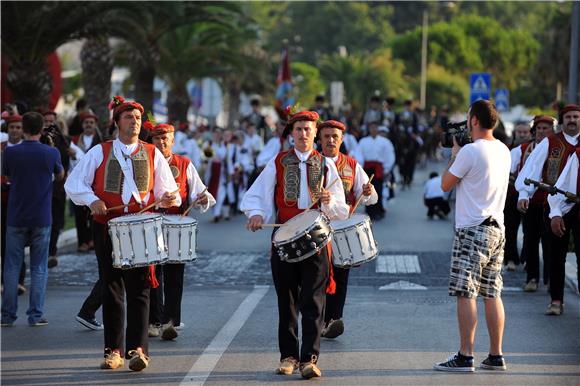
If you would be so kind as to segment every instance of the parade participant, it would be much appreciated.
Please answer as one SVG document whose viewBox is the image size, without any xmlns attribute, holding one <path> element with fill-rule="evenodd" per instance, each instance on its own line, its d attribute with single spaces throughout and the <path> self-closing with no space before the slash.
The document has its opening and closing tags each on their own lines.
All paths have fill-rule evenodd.
<svg viewBox="0 0 580 386">
<path fill-rule="evenodd" d="M 567 202 L 561 194 L 548 197 L 551 234 L 550 245 L 550 290 L 551 302 L 545 313 L 558 316 L 563 313 L 563 300 L 564 292 L 566 256 L 568 252 L 570 233 L 573 233 L 577 262 L 580 262 L 580 247 L 579 243 L 580 237 L 579 205 Z M 578 195 L 578 161 L 580 153 L 577 145 L 567 164 L 556 183 L 560 189 Z M 580 105 L 567 105 L 561 111 L 563 128 L 565 133 L 578 139 L 578 134 L 580 130 Z"/>
<path fill-rule="evenodd" d="M 247 121 L 245 129 L 245 141 L 244 146 L 251 150 L 251 155 L 254 162 L 255 162 L 256 158 L 261 151 L 264 147 L 264 142 L 262 138 L 257 133 L 255 124 L 249 121 Z"/>
<path fill-rule="evenodd" d="M 181 206 L 169 208 L 161 211 L 167 214 L 183 214 L 192 202 L 196 202 L 195 207 L 203 213 L 215 204 L 215 199 L 207 192 L 206 187 L 202 182 L 195 167 L 187 157 L 174 154 L 172 150 L 174 143 L 174 126 L 167 124 L 157 124 L 150 132 L 152 142 L 163 155 L 169 164 L 172 174 L 179 189 L 179 194 L 181 198 Z M 159 333 L 163 340 L 174 340 L 178 335 L 176 328 L 181 324 L 181 303 L 182 299 L 185 264 L 171 263 L 156 267 L 160 272 L 160 287 L 151 289 L 150 316 L 150 322 L 162 324 Z"/>
<path fill-rule="evenodd" d="M 250 149 L 245 146 L 245 139 L 243 131 L 238 131 L 232 134 L 231 139 L 227 142 L 226 151 L 225 165 L 227 173 L 226 179 L 227 199 L 229 203 L 229 215 L 232 216 L 238 214 L 239 206 L 242 198 L 248 186 L 248 177 L 254 168 Z"/>
<path fill-rule="evenodd" d="M 541 240 L 544 265 L 543 281 L 547 286 L 549 279 L 549 241 L 550 237 L 549 230 L 545 223 L 544 208 L 546 204 L 546 193 L 537 190 L 532 197 L 527 211 L 521 213 L 518 207 L 518 198 L 519 194 L 515 186 L 515 181 L 531 153 L 537 145 L 554 132 L 555 119 L 549 116 L 536 116 L 533 121 L 531 130 L 528 123 L 522 122 L 516 125 L 514 139 L 515 146 L 511 151 L 511 160 L 510 181 L 514 181 L 509 185 L 505 211 L 506 215 L 506 259 L 508 259 L 508 269 L 514 270 L 518 261 L 517 244 L 517 229 L 522 218 L 523 236 L 523 246 L 520 259 L 525 263 L 527 278 L 523 288 L 525 292 L 533 292 L 537 291 L 539 280 L 539 244 Z M 531 135 L 531 140 L 525 140 Z"/>
<path fill-rule="evenodd" d="M 23 141 L 22 117 L 18 114 L 14 114 L 12 115 L 7 115 L 4 119 L 6 126 L 8 136 L 6 141 L 1 142 L 0 145 L 2 164 L 4 163 L 4 154 L 6 149 L 13 146 L 21 144 Z M 10 182 L 7 176 L 2 171 L 1 176 L 1 236 L 2 240 L 6 240 L 6 226 L 10 186 Z M 18 295 L 24 294 L 26 290 L 24 283 L 26 271 L 26 265 L 23 260 L 18 283 Z M 4 266 L 6 246 L 6 242 L 1 242 L 1 262 L 2 272 L 4 272 Z M 3 276 L 2 277 L 2 284 L 4 283 Z"/>
<path fill-rule="evenodd" d="M 315 102 L 314 106 L 310 108 L 310 111 L 314 111 L 318 113 L 321 120 L 324 121 L 328 120 L 332 118 L 332 116 L 331 112 L 329 108 L 325 106 L 325 99 L 324 95 L 317 95 L 315 98 Z"/>
<path fill-rule="evenodd" d="M 222 211 L 226 197 L 226 176 L 225 159 L 227 154 L 226 143 L 222 137 L 222 130 L 219 128 L 215 128 L 213 133 L 212 140 L 204 144 L 204 154 L 208 162 L 205 173 L 204 180 L 210 194 L 216 198 L 216 204 L 213 208 L 213 220 L 216 224 L 222 217 Z M 229 220 L 229 211 L 227 218 Z"/>
<path fill-rule="evenodd" d="M 526 179 L 543 182 L 552 185 L 556 182 L 570 155 L 574 152 L 578 136 L 578 128 L 572 119 L 574 105 L 569 105 L 567 111 L 571 112 L 569 118 L 571 125 L 564 125 L 564 131 L 552 135 L 554 121 L 552 117 L 539 118 L 535 130 L 536 139 L 533 143 L 533 151 L 529 150 L 522 145 L 522 166 L 515 183 L 515 187 L 518 192 L 518 210 L 523 213 L 524 244 L 522 255 L 526 260 L 526 269 L 528 273 L 526 291 L 536 291 L 539 280 L 539 265 L 538 242 L 543 235 L 542 243 L 544 263 L 543 279 L 545 284 L 548 285 L 550 276 L 549 272 L 552 242 L 560 242 L 550 236 L 547 208 L 547 192 L 536 190 L 535 186 L 524 184 Z M 541 137 L 542 133 L 548 136 L 540 141 L 536 137 Z"/>
<path fill-rule="evenodd" d="M 520 254 L 518 250 L 517 241 L 518 230 L 521 222 L 521 214 L 517 208 L 518 194 L 514 185 L 517 174 L 520 168 L 521 154 L 521 144 L 528 142 L 532 139 L 532 134 L 530 126 L 527 122 L 518 122 L 515 126 L 512 143 L 510 147 L 511 157 L 510 180 L 504 210 L 504 217 L 506 240 L 504 254 L 504 263 L 507 267 L 508 271 L 515 271 L 516 267 L 520 261 Z"/>
<path fill-rule="evenodd" d="M 251 99 L 250 104 L 252 110 L 250 114 L 244 117 L 244 120 L 250 122 L 255 125 L 257 134 L 262 138 L 263 142 L 270 140 L 270 135 L 268 126 L 266 122 L 266 118 L 261 112 L 261 103 L 259 97 L 255 97 Z"/>
<path fill-rule="evenodd" d="M 313 200 L 321 203 L 320 209 L 332 219 L 347 219 L 349 208 L 345 201 L 343 188 L 338 184 L 330 186 L 336 179 L 340 178 L 333 161 L 323 156 L 313 148 L 318 118 L 317 112 L 297 112 L 290 116 L 287 127 L 294 139 L 295 147 L 291 150 L 280 152 L 275 159 L 269 161 L 264 170 L 244 196 L 241 207 L 249 219 L 247 227 L 252 231 L 261 230 L 263 222 L 275 216 L 277 223 L 284 223 L 309 207 Z M 281 260 L 278 254 L 272 249 L 271 262 L 272 273 L 277 295 L 279 316 L 278 335 L 281 362 L 276 370 L 278 374 L 290 375 L 299 367 L 303 378 L 320 377 L 321 372 L 317 365 L 324 314 L 325 290 L 334 291 L 335 284 L 331 275 L 328 248 L 322 248 L 321 252 L 299 262 L 289 263 Z M 302 345 L 299 351 L 298 330 L 298 312 L 302 312 Z"/>
<path fill-rule="evenodd" d="M 11 185 L 7 208 L 7 224 L 6 237 L 2 241 L 6 246 L 6 255 L 5 268 L 2 273 L 4 278 L 4 290 L 2 294 L 1 319 L 2 326 L 12 326 L 17 318 L 18 298 L 17 300 L 18 281 L 25 252 L 25 246 L 30 245 L 30 271 L 31 283 L 29 296 L 28 321 L 29 326 L 43 326 L 49 324 L 44 315 L 45 292 L 48 276 L 47 265 L 51 218 L 51 202 L 53 179 L 61 180 L 65 177 L 58 150 L 38 142 L 42 132 L 42 115 L 35 112 L 28 112 L 21 117 L 24 140 L 21 144 L 6 148 L 2 165 L 5 175 L 10 179 Z"/>
<path fill-rule="evenodd" d="M 129 368 L 134 371 L 141 371 L 149 364 L 148 347 L 149 284 L 156 284 L 150 267 L 137 267 L 129 269 L 114 268 L 112 264 L 112 246 L 107 223 L 111 219 L 125 214 L 138 212 L 142 206 L 157 202 L 162 207 L 180 206 L 181 197 L 173 193 L 177 187 L 169 166 L 162 154 L 152 145 L 139 141 L 143 108 L 139 103 L 127 101 L 117 95 L 109 105 L 113 112 L 113 120 L 118 129 L 118 138 L 95 146 L 84 156 L 72 172 L 65 185 L 66 191 L 75 204 L 89 206 L 93 215 L 93 236 L 99 269 L 99 277 L 102 282 L 103 319 L 104 327 L 104 360 L 101 365 L 101 369 L 115 369 L 124 366 L 123 357 L 130 358 Z M 106 208 L 127 205 L 124 209 L 110 211 Z M 127 303 L 126 322 L 126 335 L 124 331 L 125 320 L 125 298 Z"/>
<path fill-rule="evenodd" d="M 475 372 L 473 353 L 477 321 L 477 304 L 476 299 L 479 295 L 484 298 L 486 320 L 490 341 L 489 355 L 481 364 L 481 369 L 500 370 L 507 370 L 502 351 L 502 345 L 505 317 L 501 293 L 503 284 L 501 274 L 504 244 L 503 209 L 509 179 L 510 155 L 508 148 L 500 141 L 493 138 L 493 131 L 498 121 L 498 116 L 495 106 L 486 100 L 478 100 L 471 105 L 467 115 L 467 123 L 473 142 L 460 148 L 455 139 L 449 166 L 442 176 L 442 190 L 447 192 L 457 186 L 456 204 L 455 231 L 451 261 L 449 288 L 449 295 L 457 297 L 457 312 L 460 340 L 459 352 L 444 362 L 434 365 L 435 370 L 454 372 Z"/>
<path fill-rule="evenodd" d="M 274 135 L 267 143 L 256 159 L 256 168 L 258 172 L 261 172 L 268 162 L 275 158 L 278 153 L 282 151 L 286 151 L 293 147 L 293 141 L 292 136 L 287 133 L 285 129 L 287 125 L 286 121 L 282 120 L 276 121 Z"/>
<path fill-rule="evenodd" d="M 364 136 L 370 135 L 369 126 L 370 124 L 375 122 L 377 123 L 382 122 L 383 118 L 382 110 L 381 101 L 379 96 L 371 96 L 369 106 L 365 112 L 361 120 L 361 124 L 360 128 Z"/>
<path fill-rule="evenodd" d="M 372 183 L 378 195 L 378 199 L 377 204 L 366 206 L 366 212 L 372 220 L 379 220 L 385 217 L 385 211 L 382 198 L 383 182 L 389 180 L 389 176 L 395 163 L 395 153 L 392 143 L 386 138 L 379 135 L 379 129 L 378 122 L 371 122 L 369 125 L 369 136 L 362 138 L 359 143 L 358 160 L 362 165 L 367 175 L 375 174 Z"/>
<path fill-rule="evenodd" d="M 377 202 L 378 196 L 363 169 L 354 158 L 345 155 L 339 152 L 343 139 L 343 134 L 347 128 L 339 121 L 329 120 L 317 125 L 322 148 L 322 154 L 326 157 L 332 159 L 342 180 L 346 201 L 352 213 L 358 197 L 364 196 L 362 203 L 369 205 Z M 344 332 L 344 323 L 342 319 L 347 292 L 349 268 L 341 268 L 333 265 L 333 276 L 336 283 L 336 294 L 326 294 L 325 327 L 322 332 L 322 336 L 328 338 L 336 338 Z"/>
</svg>

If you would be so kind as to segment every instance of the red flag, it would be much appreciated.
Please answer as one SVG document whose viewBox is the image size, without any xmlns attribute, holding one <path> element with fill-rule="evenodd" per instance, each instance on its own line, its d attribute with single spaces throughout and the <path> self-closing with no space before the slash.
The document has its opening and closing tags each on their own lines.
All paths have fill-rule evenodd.
<svg viewBox="0 0 580 386">
<path fill-rule="evenodd" d="M 275 106 L 281 118 L 286 119 L 284 111 L 286 107 L 294 104 L 294 99 L 292 95 L 292 82 L 288 49 L 286 46 L 281 53 L 281 60 L 277 76 L 277 81 L 276 102 Z"/>
</svg>

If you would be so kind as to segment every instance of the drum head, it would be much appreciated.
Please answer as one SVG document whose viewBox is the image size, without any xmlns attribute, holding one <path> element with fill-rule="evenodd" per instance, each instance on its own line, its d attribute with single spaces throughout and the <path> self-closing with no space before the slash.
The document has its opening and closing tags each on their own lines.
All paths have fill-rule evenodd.
<svg viewBox="0 0 580 386">
<path fill-rule="evenodd" d="M 355 214 L 350 218 L 345 220 L 341 220 L 331 221 L 331 225 L 333 229 L 342 229 L 351 227 L 365 221 L 365 220 L 369 219 L 369 216 L 362 214 Z"/>
<path fill-rule="evenodd" d="M 179 225 L 196 224 L 197 220 L 194 219 L 186 216 L 176 215 L 164 215 L 163 218 L 163 224 Z"/>
<path fill-rule="evenodd" d="M 153 220 L 162 217 L 158 214 L 154 213 L 138 213 L 134 214 L 130 214 L 114 218 L 108 221 L 112 224 L 119 223 L 142 222 L 148 220 Z"/>
<path fill-rule="evenodd" d="M 316 221 L 320 215 L 320 212 L 316 210 L 308 210 L 297 215 L 289 220 L 281 227 L 275 232 L 273 240 L 277 242 L 291 239 L 295 236 L 308 230 Z"/>
</svg>

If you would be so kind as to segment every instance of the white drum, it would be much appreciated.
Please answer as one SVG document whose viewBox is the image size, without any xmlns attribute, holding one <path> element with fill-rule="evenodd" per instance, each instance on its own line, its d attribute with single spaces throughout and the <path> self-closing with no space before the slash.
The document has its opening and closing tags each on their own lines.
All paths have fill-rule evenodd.
<svg viewBox="0 0 580 386">
<path fill-rule="evenodd" d="M 197 230 L 197 221 L 187 216 L 175 215 L 163 215 L 163 235 L 168 256 L 167 263 L 179 263 L 192 262 L 197 260 L 196 248 Z"/>
<path fill-rule="evenodd" d="M 369 216 L 360 214 L 355 214 L 350 219 L 337 221 L 332 221 L 331 225 L 334 231 L 332 241 L 333 264 L 338 267 L 347 268 L 360 265 L 374 259 L 378 254 L 378 245 L 374 238 L 371 227 L 371 222 Z"/>
<path fill-rule="evenodd" d="M 126 269 L 147 266 L 153 264 L 163 264 L 167 259 L 167 255 L 163 241 L 162 228 L 162 217 L 160 214 L 148 213 L 130 214 L 112 219 L 108 222 L 110 238 L 112 243 L 113 267 Z"/>
<path fill-rule="evenodd" d="M 274 233 L 273 240 L 274 247 L 281 261 L 290 262 L 298 262 L 304 260 L 317 253 L 326 246 L 332 237 L 332 230 L 329 219 L 323 212 L 316 210 L 307 210 L 297 215 L 289 220 Z"/>
</svg>

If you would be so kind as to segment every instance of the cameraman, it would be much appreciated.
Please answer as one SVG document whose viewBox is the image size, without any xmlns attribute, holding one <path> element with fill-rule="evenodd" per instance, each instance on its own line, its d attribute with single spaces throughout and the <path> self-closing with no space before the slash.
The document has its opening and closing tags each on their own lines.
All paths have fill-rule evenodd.
<svg viewBox="0 0 580 386">
<path fill-rule="evenodd" d="M 434 369 L 442 371 L 459 372 L 471 372 L 475 370 L 473 354 L 475 334 L 477 323 L 477 308 L 476 299 L 478 295 L 484 298 L 486 319 L 490 340 L 489 356 L 480 364 L 482 369 L 505 370 L 506 366 L 502 354 L 502 343 L 505 317 L 503 305 L 500 295 L 503 285 L 501 274 L 505 239 L 503 220 L 503 209 L 508 187 L 511 158 L 508 148 L 500 141 L 494 138 L 493 131 L 498 121 L 498 116 L 495 106 L 488 101 L 480 100 L 472 104 L 467 115 L 467 126 L 474 141 L 460 148 L 455 138 L 448 170 L 443 173 L 441 187 L 447 192 L 457 185 L 455 231 L 451 261 L 449 288 L 449 294 L 457 297 L 457 310 L 460 339 L 459 352 L 445 361 L 435 365 Z"/>
</svg>

